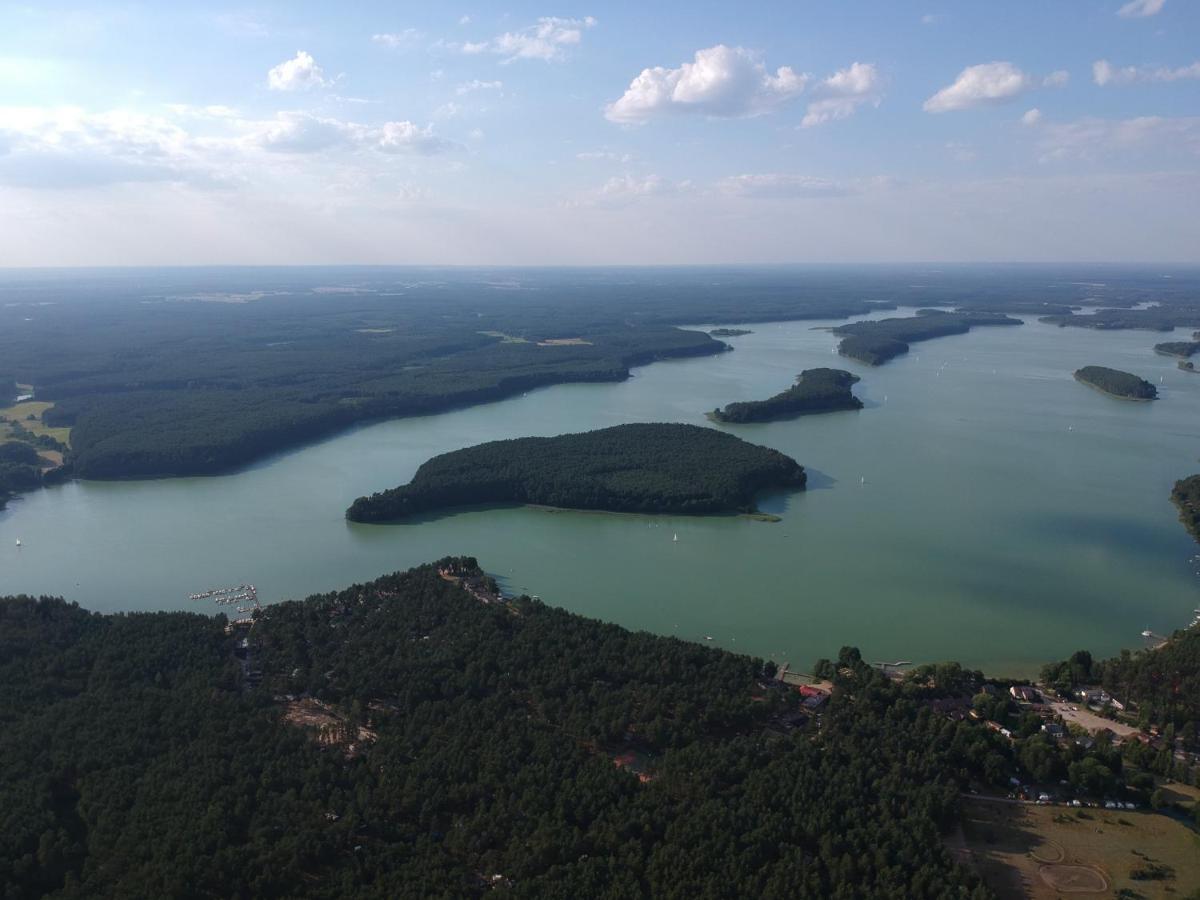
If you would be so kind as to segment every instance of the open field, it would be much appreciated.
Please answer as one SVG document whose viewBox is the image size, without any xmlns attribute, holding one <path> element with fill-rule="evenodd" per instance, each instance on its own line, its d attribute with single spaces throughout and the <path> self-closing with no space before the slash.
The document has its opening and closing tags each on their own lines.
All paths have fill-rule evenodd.
<svg viewBox="0 0 1200 900">
<path fill-rule="evenodd" d="M 69 445 L 70 427 L 47 427 L 42 420 L 42 416 L 46 409 L 52 407 L 54 403 L 39 401 L 26 401 L 0 410 L 0 416 L 7 419 L 19 421 L 24 428 L 35 435 L 45 434 Z M 0 443 L 9 438 L 10 426 L 4 422 L 0 427 Z M 32 420 L 27 417 L 31 415 L 35 416 Z"/>
<path fill-rule="evenodd" d="M 1184 896 L 1200 887 L 1200 837 L 1173 819 L 1150 813 L 996 803 L 966 802 L 961 840 L 955 846 L 965 864 L 974 866 L 1002 900 L 1012 898 L 1055 899 L 1068 894 L 1083 897 L 1113 897 L 1123 890 L 1134 892 L 1125 896 L 1151 898 Z M 1131 876 L 1140 869 L 1145 875 L 1154 871 L 1166 877 L 1135 879 Z"/>
</svg>

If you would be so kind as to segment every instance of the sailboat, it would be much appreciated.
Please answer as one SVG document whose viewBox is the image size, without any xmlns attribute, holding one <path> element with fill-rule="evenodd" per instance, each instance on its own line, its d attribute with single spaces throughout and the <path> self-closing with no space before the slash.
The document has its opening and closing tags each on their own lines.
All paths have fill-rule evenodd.
<svg viewBox="0 0 1200 900">
<path fill-rule="evenodd" d="M 679 538 L 677 533 L 674 533 L 672 538 L 673 542 L 678 542 Z"/>
<path fill-rule="evenodd" d="M 16 547 L 19 548 L 23 546 L 21 541 L 18 537 L 15 542 Z"/>
</svg>

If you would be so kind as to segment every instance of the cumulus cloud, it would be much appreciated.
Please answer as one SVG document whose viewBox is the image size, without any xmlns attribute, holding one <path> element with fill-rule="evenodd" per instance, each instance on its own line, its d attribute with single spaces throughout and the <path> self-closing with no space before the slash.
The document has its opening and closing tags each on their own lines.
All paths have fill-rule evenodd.
<svg viewBox="0 0 1200 900">
<path fill-rule="evenodd" d="M 414 28 L 408 28 L 398 32 L 372 34 L 372 42 L 391 49 L 409 49 L 417 45 L 424 37 L 423 33 Z"/>
<path fill-rule="evenodd" d="M 696 52 L 693 61 L 672 69 L 657 67 L 644 69 L 632 82 L 621 97 L 606 107 L 605 115 L 611 121 L 624 124 L 639 123 L 668 114 L 689 113 L 717 117 L 744 117 L 760 115 L 801 94 L 809 76 L 796 73 L 791 67 L 783 66 L 771 73 L 757 56 L 744 48 L 717 45 Z"/>
<path fill-rule="evenodd" d="M 164 181 L 212 186 L 220 181 L 213 169 L 204 163 L 194 143 L 180 126 L 164 117 L 119 110 L 93 114 L 77 107 L 4 107 L 0 109 L 0 146 L 8 151 L 0 158 L 0 182 L 31 188 L 82 188 L 134 182 Z"/>
<path fill-rule="evenodd" d="M 441 45 L 468 55 L 492 53 L 502 56 L 502 63 L 506 64 L 523 59 L 550 61 L 559 61 L 565 58 L 567 48 L 580 44 L 584 31 L 597 25 L 594 17 L 588 16 L 581 18 L 543 17 L 534 24 L 519 30 L 503 33 L 489 40 L 476 42 L 452 43 Z"/>
<path fill-rule="evenodd" d="M 274 119 L 259 124 L 251 134 L 251 141 L 266 150 L 290 153 L 311 153 L 338 146 L 348 146 L 358 143 L 362 138 L 361 128 L 335 119 L 320 117 L 304 112 L 280 112 Z"/>
<path fill-rule="evenodd" d="M 460 84 L 456 88 L 455 93 L 460 96 L 479 91 L 499 91 L 503 89 L 503 82 L 498 80 L 490 81 L 486 81 L 476 79 Z"/>
<path fill-rule="evenodd" d="M 824 198 L 845 196 L 857 191 L 847 183 L 814 176 L 792 174 L 766 173 L 762 174 L 744 174 L 725 178 L 717 185 L 723 192 L 735 196 L 751 198 L 779 199 L 788 198 Z"/>
<path fill-rule="evenodd" d="M 324 77 L 323 71 L 316 63 L 313 57 L 305 51 L 298 50 L 296 56 L 277 65 L 268 71 L 268 85 L 270 89 L 281 91 L 295 91 L 327 86 L 332 83 Z"/>
<path fill-rule="evenodd" d="M 1142 18 L 1156 15 L 1162 10 L 1165 4 L 1165 0 L 1131 0 L 1118 9 L 1117 15 L 1124 18 Z"/>
<path fill-rule="evenodd" d="M 802 127 L 810 127 L 831 121 L 851 117 L 860 105 L 869 103 L 878 106 L 882 99 L 882 81 L 874 65 L 855 62 L 850 67 L 840 70 L 817 84 L 812 91 L 813 101 L 809 103 L 806 113 L 801 123 Z"/>
<path fill-rule="evenodd" d="M 966 67 L 952 84 L 940 90 L 925 101 L 923 107 L 926 112 L 935 113 L 967 109 L 1011 101 L 1036 86 L 1036 80 L 1008 62 L 1001 61 Z"/>
<path fill-rule="evenodd" d="M 1102 59 L 1093 63 L 1093 81 L 1099 86 L 1119 86 L 1140 83 L 1171 82 L 1179 80 L 1200 79 L 1200 60 L 1189 65 L 1175 68 L 1163 67 L 1143 67 L 1135 66 L 1115 67 L 1106 60 Z"/>
<path fill-rule="evenodd" d="M 1042 113 L 1038 108 L 1034 107 L 1025 112 L 1021 118 L 1022 124 L 1032 127 L 1037 125 L 1042 119 Z"/>
<path fill-rule="evenodd" d="M 455 149 L 457 145 L 436 135 L 431 124 L 421 127 L 410 121 L 390 121 L 377 126 L 344 121 L 299 111 L 277 113 L 274 119 L 252 124 L 247 138 L 251 144 L 266 150 L 296 154 L 312 153 L 338 148 L 375 150 L 384 153 L 410 153 L 418 155 L 434 155 Z"/>
</svg>

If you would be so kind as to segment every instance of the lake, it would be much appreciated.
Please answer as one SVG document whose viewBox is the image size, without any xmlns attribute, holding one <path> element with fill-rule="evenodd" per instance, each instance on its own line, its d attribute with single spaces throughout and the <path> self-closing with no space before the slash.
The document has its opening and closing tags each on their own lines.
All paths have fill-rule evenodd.
<svg viewBox="0 0 1200 900">
<path fill-rule="evenodd" d="M 1175 479 L 1200 471 L 1200 380 L 1151 350 L 1162 334 L 1061 329 L 1028 321 L 1023 327 L 991 328 L 914 345 L 911 354 L 875 369 L 833 355 L 832 321 L 752 324 L 753 334 L 728 339 L 736 350 L 718 357 L 655 363 L 620 384 L 561 385 L 485 406 L 365 426 L 226 476 L 134 482 L 75 482 L 28 494 L 0 512 L 0 593 L 59 594 L 98 611 L 215 608 L 185 599 L 190 592 L 241 582 L 255 583 L 264 602 L 331 590 L 452 554 L 475 555 L 506 587 L 589 616 L 806 666 L 853 643 L 871 660 L 955 660 L 995 673 L 1031 674 L 1044 662 L 1085 647 L 1102 656 L 1142 644 L 1142 629 L 1165 633 L 1187 624 L 1200 599 L 1195 546 L 1167 496 Z M 631 421 L 706 422 L 704 412 L 734 400 L 764 398 L 785 388 L 802 368 L 831 365 L 856 372 L 865 409 L 768 424 L 722 427 L 745 439 L 782 450 L 809 468 L 809 491 L 764 498 L 760 505 L 783 521 L 560 512 L 523 508 L 474 510 L 387 526 L 350 525 L 342 515 L 354 497 L 408 481 L 420 463 L 435 454 L 492 439 L 585 430 Z M 1132 371 L 1160 385 L 1160 401 L 1138 404 L 1110 398 L 1073 381 L 1072 371 L 1088 363 Z"/>
</svg>

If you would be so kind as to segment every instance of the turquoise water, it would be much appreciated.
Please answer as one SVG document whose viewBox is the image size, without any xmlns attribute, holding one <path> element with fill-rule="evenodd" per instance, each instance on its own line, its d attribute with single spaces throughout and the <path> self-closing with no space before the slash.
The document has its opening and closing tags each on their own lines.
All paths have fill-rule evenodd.
<svg viewBox="0 0 1200 900">
<path fill-rule="evenodd" d="M 1200 599 L 1195 547 L 1167 498 L 1174 479 L 1200 471 L 1200 380 L 1150 350 L 1161 334 L 1060 329 L 1031 322 L 1019 328 L 989 328 L 917 345 L 909 355 L 875 370 L 833 355 L 834 337 L 817 322 L 758 324 L 720 357 L 653 364 L 621 384 L 558 386 L 487 406 L 364 427 L 226 476 L 141 482 L 75 482 L 28 495 L 0 513 L 0 593 L 60 594 L 98 611 L 211 608 L 185 600 L 188 592 L 251 581 L 269 601 L 341 587 L 449 554 L 473 554 L 507 586 L 586 615 L 805 665 L 852 642 L 871 660 L 958 660 L 996 672 L 1022 673 L 1084 646 L 1102 655 L 1140 644 L 1144 627 L 1163 633 L 1186 624 Z M 355 496 L 403 483 L 428 456 L 489 439 L 590 429 L 630 421 L 706 422 L 704 412 L 733 400 L 761 398 L 784 389 L 801 369 L 822 364 L 855 370 L 865 410 L 726 429 L 792 455 L 811 471 L 808 492 L 764 498 L 763 508 L 783 516 L 777 524 L 734 518 L 654 517 L 516 509 L 471 510 L 388 527 L 348 524 L 342 513 Z M 1070 373 L 1085 363 L 1126 369 L 1161 384 L 1159 402 L 1142 404 L 1114 400 L 1074 382 Z"/>
</svg>

